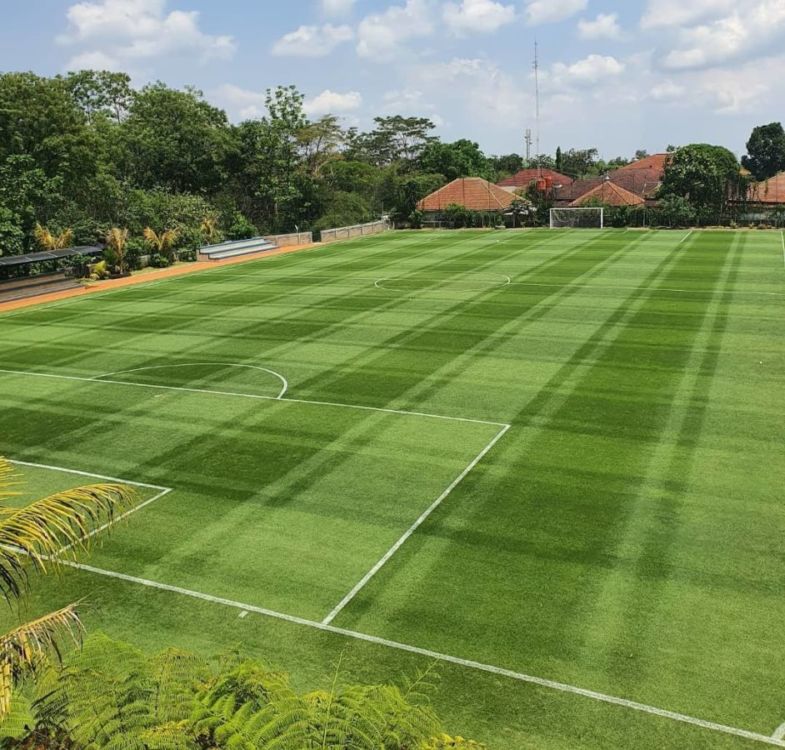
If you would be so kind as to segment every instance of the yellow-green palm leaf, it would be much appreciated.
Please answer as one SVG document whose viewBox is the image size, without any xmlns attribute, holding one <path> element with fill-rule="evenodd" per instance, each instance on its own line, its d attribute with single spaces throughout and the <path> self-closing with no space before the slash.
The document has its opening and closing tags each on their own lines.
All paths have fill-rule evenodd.
<svg viewBox="0 0 785 750">
<path fill-rule="evenodd" d="M 81 634 L 82 626 L 74 606 L 70 606 L 21 626 L 5 634 L 0 637 L 0 719 L 8 715 L 11 709 L 11 702 L 14 686 L 25 674 L 33 671 L 40 662 L 54 656 L 61 658 L 61 641 L 72 641 L 78 644 Z"/>
</svg>

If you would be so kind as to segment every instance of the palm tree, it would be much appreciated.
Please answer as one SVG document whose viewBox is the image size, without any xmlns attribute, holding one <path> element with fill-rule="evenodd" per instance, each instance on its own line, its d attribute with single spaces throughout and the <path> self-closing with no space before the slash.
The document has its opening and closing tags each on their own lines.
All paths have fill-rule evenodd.
<svg viewBox="0 0 785 750">
<path fill-rule="evenodd" d="M 58 235 L 54 235 L 49 229 L 37 222 L 34 232 L 34 236 L 40 247 L 44 250 L 50 251 L 70 247 L 73 241 L 73 232 L 70 228 L 66 229 Z"/>
<path fill-rule="evenodd" d="M 126 270 L 126 250 L 129 233 L 129 229 L 122 229 L 115 227 L 110 229 L 106 236 L 106 244 L 114 253 L 120 274 L 124 274 Z"/>
<path fill-rule="evenodd" d="M 9 603 L 19 600 L 27 591 L 30 569 L 43 573 L 58 566 L 64 553 L 72 556 L 87 548 L 93 530 L 113 525 L 122 511 L 134 504 L 136 492 L 121 484 L 97 484 L 59 492 L 21 508 L 8 507 L 3 501 L 16 494 L 17 479 L 10 463 L 0 456 L 0 591 Z M 22 625 L 0 637 L 0 720 L 10 712 L 13 691 L 17 684 L 51 656 L 59 656 L 66 642 L 79 639 L 82 627 L 75 604 Z"/>
<path fill-rule="evenodd" d="M 144 229 L 143 234 L 145 240 L 154 252 L 167 258 L 170 262 L 174 262 L 174 247 L 179 235 L 176 229 L 163 230 L 160 234 L 155 232 L 152 228 L 148 227 Z"/>
<path fill-rule="evenodd" d="M 216 217 L 212 216 L 208 216 L 203 219 L 200 226 L 201 233 L 208 244 L 215 244 L 221 240 L 221 233 L 218 226 L 218 221 Z"/>
</svg>

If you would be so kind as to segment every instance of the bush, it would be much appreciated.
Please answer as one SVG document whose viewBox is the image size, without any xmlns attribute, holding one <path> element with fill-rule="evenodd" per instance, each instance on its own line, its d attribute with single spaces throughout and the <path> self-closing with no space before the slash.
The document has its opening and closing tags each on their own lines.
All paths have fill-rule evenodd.
<svg viewBox="0 0 785 750">
<path fill-rule="evenodd" d="M 130 238 L 127 243 L 126 248 L 126 261 L 127 267 L 131 270 L 138 270 L 141 266 L 141 257 L 148 254 L 148 250 L 144 242 L 141 238 Z"/>
<path fill-rule="evenodd" d="M 244 215 L 239 212 L 235 212 L 232 218 L 232 222 L 227 232 L 228 238 L 232 240 L 239 240 L 253 238 L 257 233 L 257 229 Z"/>
<path fill-rule="evenodd" d="M 156 253 L 155 253 L 150 256 L 149 263 L 151 267 L 158 268 L 165 268 L 169 267 L 170 263 L 166 257 Z"/>
</svg>

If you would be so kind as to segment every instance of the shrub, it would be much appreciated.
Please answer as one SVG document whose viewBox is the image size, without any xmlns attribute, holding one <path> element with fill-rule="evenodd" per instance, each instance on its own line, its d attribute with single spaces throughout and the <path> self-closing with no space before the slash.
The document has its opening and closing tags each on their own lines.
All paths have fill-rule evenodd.
<svg viewBox="0 0 785 750">
<path fill-rule="evenodd" d="M 155 253 L 150 256 L 149 265 L 155 268 L 164 268 L 169 267 L 170 263 L 168 259 L 164 256 L 157 253 Z"/>
<path fill-rule="evenodd" d="M 228 230 L 227 235 L 231 240 L 239 240 L 253 238 L 257 233 L 257 229 L 244 215 L 239 212 L 235 212 L 232 218 L 232 222 Z"/>
</svg>

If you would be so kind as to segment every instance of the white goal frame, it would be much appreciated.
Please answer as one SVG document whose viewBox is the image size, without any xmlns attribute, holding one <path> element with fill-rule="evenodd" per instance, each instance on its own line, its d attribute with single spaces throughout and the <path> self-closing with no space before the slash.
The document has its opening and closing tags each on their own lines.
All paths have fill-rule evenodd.
<svg viewBox="0 0 785 750">
<path fill-rule="evenodd" d="M 549 213 L 550 217 L 550 228 L 583 228 L 604 229 L 604 207 L 565 207 L 563 208 L 552 208 Z M 567 221 L 560 221 L 556 217 L 559 213 L 565 216 L 571 215 L 577 218 L 577 216 L 584 216 L 592 213 L 599 216 L 599 225 L 584 224 L 582 220 L 574 223 Z"/>
</svg>

